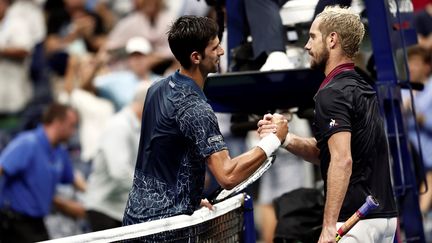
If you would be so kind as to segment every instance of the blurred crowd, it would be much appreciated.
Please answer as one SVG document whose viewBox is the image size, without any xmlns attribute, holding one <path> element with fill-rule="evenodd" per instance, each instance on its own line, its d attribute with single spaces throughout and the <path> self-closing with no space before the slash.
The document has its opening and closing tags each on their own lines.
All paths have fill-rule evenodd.
<svg viewBox="0 0 432 243">
<path fill-rule="evenodd" d="M 23 224 L 28 221 L 27 215 L 40 220 L 36 223 L 45 228 L 34 239 L 55 238 L 121 226 L 124 207 L 132 180 L 139 140 L 142 110 L 147 91 L 152 83 L 176 70 L 179 66 L 169 49 L 166 33 L 173 20 L 187 14 L 214 17 L 216 11 L 203 0 L 0 0 L 0 188 L 0 217 L 9 219 L 9 225 L 2 221 L 2 227 L 15 230 L 18 235 L 26 233 L 13 228 L 15 224 Z M 418 159 L 422 150 L 428 181 L 432 183 L 432 156 L 430 146 L 432 137 L 432 0 L 414 1 L 414 6 L 419 44 L 408 50 L 409 81 L 423 84 L 424 89 L 402 92 L 410 142 Z M 286 168 L 276 167 L 262 180 L 261 197 L 257 202 L 262 206 L 261 227 L 266 241 L 271 241 L 276 222 L 272 200 L 286 192 L 305 186 L 313 186 L 313 178 L 310 166 L 305 168 L 303 160 L 282 151 L 277 159 L 289 161 Z M 232 155 L 240 154 L 256 142 L 255 134 L 233 134 L 231 123 L 235 117 L 219 114 L 220 127 L 230 148 L 239 148 Z M 290 129 L 306 134 L 312 133 L 306 120 L 301 120 L 291 111 L 284 111 L 291 121 Z M 432 189 L 420 199 L 422 213 L 426 215 L 430 210 L 432 199 Z M 23 193 L 22 186 L 32 184 L 28 193 L 38 194 L 37 201 L 28 201 L 31 196 Z M 416 133 L 419 129 L 423 147 L 419 146 Z M 57 188 L 52 196 L 48 191 L 51 187 Z M 14 186 L 10 186 L 9 181 L 20 181 Z M 21 161 L 14 164 L 6 161 Z M 411 112 L 415 106 L 416 113 Z"/>
<path fill-rule="evenodd" d="M 131 186 L 138 145 L 144 100 L 149 86 L 155 81 L 177 69 L 178 65 L 169 49 L 166 33 L 171 23 L 181 15 L 212 15 L 212 10 L 205 1 L 187 0 L 175 1 L 149 0 L 0 0 L 0 180 L 1 184 L 0 199 L 1 236 L 1 241 L 22 242 L 55 238 L 120 226 L 127 195 Z"/>
</svg>

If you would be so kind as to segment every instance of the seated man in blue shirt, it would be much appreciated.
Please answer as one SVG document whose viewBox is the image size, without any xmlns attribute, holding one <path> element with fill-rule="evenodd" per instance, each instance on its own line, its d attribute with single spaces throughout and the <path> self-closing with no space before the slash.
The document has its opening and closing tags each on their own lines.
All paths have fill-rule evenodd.
<svg viewBox="0 0 432 243">
<path fill-rule="evenodd" d="M 72 164 L 65 149 L 59 144 L 66 141 L 74 134 L 78 121 L 78 114 L 68 106 L 53 104 L 47 109 L 42 119 L 42 125 L 33 130 L 24 132 L 16 137 L 5 149 L 0 156 L 0 178 L 1 182 L 0 195 L 0 242 L 34 242 L 48 239 L 48 234 L 42 218 L 50 212 L 54 197 L 56 185 L 60 183 L 75 183 Z M 77 181 L 76 186 L 83 191 L 85 186 Z"/>
<path fill-rule="evenodd" d="M 212 208 L 206 200 L 202 201 L 206 163 L 220 185 L 226 189 L 230 189 L 246 179 L 262 164 L 271 153 L 279 147 L 287 132 L 287 119 L 282 119 L 275 131 L 262 139 L 258 146 L 247 152 L 232 159 L 220 131 L 216 117 L 203 92 L 204 83 L 208 74 L 217 71 L 220 58 L 224 53 L 217 36 L 218 30 L 217 24 L 212 20 L 205 17 L 183 16 L 174 23 L 168 33 L 168 39 L 171 50 L 182 66 L 178 71 L 166 78 L 157 82 L 150 87 L 144 107 L 139 148 L 133 184 L 126 207 L 123 222 L 124 226 L 182 214 L 192 214 L 201 204 Z"/>
</svg>

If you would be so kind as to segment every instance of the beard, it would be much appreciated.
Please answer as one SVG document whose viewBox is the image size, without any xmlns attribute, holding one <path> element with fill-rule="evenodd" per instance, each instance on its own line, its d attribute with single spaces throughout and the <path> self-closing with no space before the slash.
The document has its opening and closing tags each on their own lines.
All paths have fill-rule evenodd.
<svg viewBox="0 0 432 243">
<path fill-rule="evenodd" d="M 217 60 L 215 60 L 208 64 L 209 66 L 207 71 L 209 72 L 207 73 L 217 73 L 219 70 L 219 63 L 220 63 L 219 59 Z"/>
<path fill-rule="evenodd" d="M 315 70 L 318 70 L 324 72 L 325 70 L 326 65 L 329 58 L 329 52 L 324 46 L 319 54 L 317 55 L 316 59 L 312 59 L 311 62 L 311 68 Z"/>
<path fill-rule="evenodd" d="M 219 69 L 219 67 L 216 63 L 211 69 L 209 72 L 210 73 L 217 73 Z"/>
</svg>

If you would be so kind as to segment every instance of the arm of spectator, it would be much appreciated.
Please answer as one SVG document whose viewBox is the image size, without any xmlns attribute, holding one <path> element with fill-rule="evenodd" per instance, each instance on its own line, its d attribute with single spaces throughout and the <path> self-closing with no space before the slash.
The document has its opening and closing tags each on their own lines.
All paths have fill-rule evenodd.
<svg viewBox="0 0 432 243">
<path fill-rule="evenodd" d="M 96 89 L 93 82 L 96 76 L 102 72 L 107 69 L 107 64 L 111 57 L 105 47 L 101 47 L 96 55 L 86 55 L 85 57 L 81 56 L 81 57 L 74 55 L 70 55 L 66 71 L 65 78 L 65 82 L 64 86 L 66 91 L 70 94 L 75 88 L 77 83 L 79 83 L 79 88 L 94 94 L 96 91 Z"/>
<path fill-rule="evenodd" d="M 71 30 L 64 36 L 59 35 L 57 32 L 49 32 L 44 43 L 45 50 L 47 54 L 50 54 L 67 48 L 69 44 L 76 40 L 76 39 L 81 38 L 86 39 L 93 48 L 96 45 L 92 39 L 95 35 L 93 33 L 95 26 L 95 21 L 89 16 L 83 16 L 73 20 L 73 24 Z"/>
<path fill-rule="evenodd" d="M 103 21 L 99 16 L 91 15 L 86 15 L 88 16 L 83 16 L 73 21 L 83 39 L 85 39 L 88 45 L 94 50 L 98 50 L 105 44 L 106 40 L 106 34 L 103 25 Z"/>
<path fill-rule="evenodd" d="M 60 37 L 59 35 L 55 34 L 51 34 L 47 36 L 44 43 L 45 51 L 47 54 L 51 54 L 58 51 L 65 49 L 68 45 L 79 37 L 79 34 L 75 31 L 71 31 L 68 35 L 64 37 Z"/>
<path fill-rule="evenodd" d="M 29 25 L 27 20 L 15 18 L 11 18 L 7 25 L 8 25 L 8 28 L 3 28 L 2 33 L 4 40 L 8 40 L 2 44 L 2 48 L 0 50 L 0 56 L 12 59 L 20 60 L 20 61 L 29 56 L 32 50 L 36 44 L 35 41 L 35 37 L 33 36 L 34 30 L 31 29 L 35 27 Z"/>
<path fill-rule="evenodd" d="M 104 26 L 107 30 L 111 30 L 118 21 L 118 19 L 113 12 L 109 7 L 106 2 L 102 1 L 98 1 L 95 8 L 96 12 L 101 18 L 103 22 Z"/>
<path fill-rule="evenodd" d="M 64 82 L 64 90 L 69 94 L 71 94 L 75 88 L 76 74 L 76 70 L 78 67 L 78 62 L 79 64 L 78 57 L 74 55 L 70 55 L 67 61 L 67 65 L 65 73 Z"/>
<path fill-rule="evenodd" d="M 19 136 L 10 142 L 2 152 L 0 155 L 0 175 L 6 174 L 9 176 L 15 176 L 24 171 L 28 166 L 34 155 L 34 145 L 32 140 L 27 137 L 23 136 Z"/>
<path fill-rule="evenodd" d="M 11 47 L 9 48 L 5 48 L 0 50 L 0 56 L 6 57 L 8 58 L 21 60 L 27 57 L 30 53 L 28 50 L 20 48 L 15 48 Z"/>
<path fill-rule="evenodd" d="M 105 47 L 101 47 L 103 48 L 100 48 L 97 54 L 93 56 L 91 60 L 90 61 L 88 71 L 83 73 L 82 77 L 81 88 L 84 90 L 94 93 L 96 92 L 96 89 L 93 82 L 96 76 L 106 67 L 107 67 L 107 64 L 111 57 L 109 53 L 107 51 Z"/>
<path fill-rule="evenodd" d="M 73 182 L 74 188 L 82 192 L 85 192 L 87 187 L 87 184 L 84 178 L 81 173 L 75 172 L 74 175 L 74 180 Z"/>
<path fill-rule="evenodd" d="M 78 219 L 84 218 L 85 216 L 85 210 L 84 206 L 80 203 L 76 201 L 68 199 L 66 199 L 56 195 L 53 199 L 53 204 L 55 208 L 64 214 L 71 217 Z"/>
</svg>

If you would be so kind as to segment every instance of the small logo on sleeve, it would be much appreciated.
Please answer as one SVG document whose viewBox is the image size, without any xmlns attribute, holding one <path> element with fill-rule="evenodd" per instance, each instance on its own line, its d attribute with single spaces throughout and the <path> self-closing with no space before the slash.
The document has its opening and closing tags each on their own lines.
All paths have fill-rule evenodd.
<svg viewBox="0 0 432 243">
<path fill-rule="evenodd" d="M 207 141 L 209 144 L 219 142 L 223 140 L 223 139 L 222 135 L 214 135 L 216 136 L 209 137 Z"/>
<path fill-rule="evenodd" d="M 333 128 L 339 125 L 336 121 L 335 119 L 331 119 L 330 123 L 329 124 L 329 128 Z"/>
<path fill-rule="evenodd" d="M 173 87 L 174 89 L 175 85 L 170 79 L 169 84 L 172 89 Z"/>
</svg>

